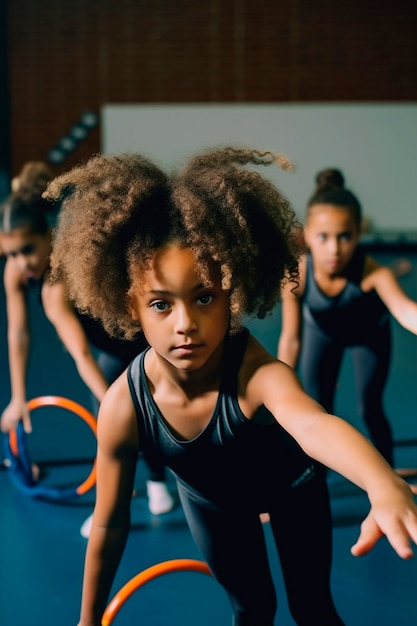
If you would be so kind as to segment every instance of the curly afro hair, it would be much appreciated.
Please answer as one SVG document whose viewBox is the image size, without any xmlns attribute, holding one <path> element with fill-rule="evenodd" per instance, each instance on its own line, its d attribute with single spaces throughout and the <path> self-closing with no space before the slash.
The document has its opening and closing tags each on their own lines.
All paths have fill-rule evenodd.
<svg viewBox="0 0 417 626">
<path fill-rule="evenodd" d="M 51 181 L 44 195 L 47 199 L 63 202 L 55 232 L 51 264 L 51 278 L 65 280 L 70 297 L 79 309 L 100 320 L 110 335 L 132 338 L 140 328 L 138 322 L 132 320 L 129 311 L 129 290 L 138 287 L 157 250 L 169 243 L 176 242 L 193 250 L 202 280 L 209 283 L 209 268 L 214 263 L 220 271 L 222 287 L 230 293 L 231 333 L 239 329 L 243 314 L 264 318 L 279 299 L 283 280 L 297 281 L 302 227 L 288 201 L 272 183 L 248 165 L 277 165 L 286 170 L 294 169 L 291 162 L 284 156 L 252 149 L 236 147 L 221 147 L 200 153 L 188 162 L 183 170 L 167 175 L 153 162 L 138 154 L 98 155 Z"/>
</svg>

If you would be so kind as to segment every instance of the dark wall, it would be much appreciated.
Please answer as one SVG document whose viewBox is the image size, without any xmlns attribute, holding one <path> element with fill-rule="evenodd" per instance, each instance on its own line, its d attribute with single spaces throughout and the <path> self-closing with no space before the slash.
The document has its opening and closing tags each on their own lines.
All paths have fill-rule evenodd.
<svg viewBox="0 0 417 626">
<path fill-rule="evenodd" d="M 26 160 L 44 158 L 86 110 L 99 112 L 104 103 L 312 102 L 417 102 L 417 23 L 414 17 L 414 0 L 256 0 L 70 0 L 8 0 L 8 40 L 10 124 L 10 172 L 14 175 Z M 100 149 L 100 129 L 97 125 L 55 169 L 59 172 L 86 158 Z"/>
</svg>

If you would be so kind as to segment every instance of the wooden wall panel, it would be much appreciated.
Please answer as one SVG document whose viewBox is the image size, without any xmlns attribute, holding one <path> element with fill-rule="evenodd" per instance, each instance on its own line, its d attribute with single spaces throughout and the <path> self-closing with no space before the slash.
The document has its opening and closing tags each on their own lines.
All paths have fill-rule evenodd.
<svg viewBox="0 0 417 626">
<path fill-rule="evenodd" d="M 309 102 L 407 102 L 417 101 L 417 29 L 413 0 L 350 0 L 346 2 L 338 0 L 257 0 L 140 0 L 71 0 L 9 0 L 8 32 L 11 154 L 10 168 L 13 175 L 27 159 L 45 158 L 49 151 L 88 110 L 99 112 L 101 105 L 110 103 Z M 100 132 L 97 126 L 55 170 L 66 169 L 100 149 Z"/>
</svg>

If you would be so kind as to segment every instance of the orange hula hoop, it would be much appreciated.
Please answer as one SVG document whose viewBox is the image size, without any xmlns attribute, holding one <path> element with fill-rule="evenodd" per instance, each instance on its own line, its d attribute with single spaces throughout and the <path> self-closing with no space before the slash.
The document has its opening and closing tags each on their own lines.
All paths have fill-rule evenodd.
<svg viewBox="0 0 417 626">
<path fill-rule="evenodd" d="M 45 406 L 55 406 L 69 411 L 75 414 L 88 424 L 96 437 L 97 435 L 97 422 L 93 414 L 80 404 L 74 401 L 64 397 L 50 395 L 52 396 L 42 396 L 31 399 L 27 403 L 28 410 L 32 411 Z M 96 483 L 96 461 L 94 461 L 92 470 L 88 476 L 76 489 L 76 495 L 82 495 L 88 492 Z M 16 431 L 12 431 L 9 435 L 10 445 L 12 451 L 15 456 L 19 455 Z"/>
<path fill-rule="evenodd" d="M 108 605 L 102 616 L 101 626 L 110 626 L 121 608 L 124 604 L 133 594 L 138 589 L 154 579 L 172 572 L 187 571 L 197 572 L 211 576 L 211 572 L 207 564 L 203 561 L 192 559 L 175 559 L 165 561 L 149 567 L 135 576 L 124 585 L 115 595 Z"/>
</svg>

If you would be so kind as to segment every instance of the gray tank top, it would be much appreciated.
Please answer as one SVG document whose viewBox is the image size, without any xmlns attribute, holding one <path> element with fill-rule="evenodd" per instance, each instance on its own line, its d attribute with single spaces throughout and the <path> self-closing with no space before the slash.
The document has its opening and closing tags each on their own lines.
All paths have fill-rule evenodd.
<svg viewBox="0 0 417 626">
<path fill-rule="evenodd" d="M 344 288 L 337 296 L 331 297 L 324 294 L 317 285 L 314 276 L 314 268 L 311 254 L 307 254 L 305 290 L 300 299 L 302 306 L 303 322 L 311 326 L 319 328 L 332 338 L 351 344 L 365 340 L 383 326 L 389 325 L 389 311 L 374 289 L 365 293 L 361 288 L 365 257 L 364 251 L 358 248 L 348 266 L 346 274 L 347 282 Z"/>
</svg>

